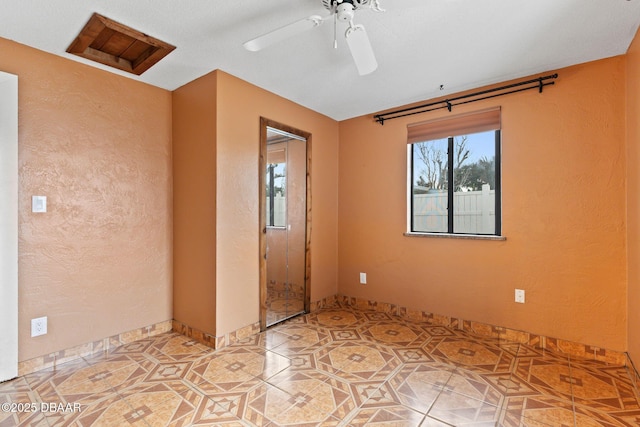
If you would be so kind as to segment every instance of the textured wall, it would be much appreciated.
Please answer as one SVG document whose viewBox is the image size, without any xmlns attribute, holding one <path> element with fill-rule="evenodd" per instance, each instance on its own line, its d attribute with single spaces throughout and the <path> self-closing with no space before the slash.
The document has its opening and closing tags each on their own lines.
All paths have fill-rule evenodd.
<svg viewBox="0 0 640 427">
<path fill-rule="evenodd" d="M 215 71 L 218 77 L 217 164 L 217 301 L 216 326 L 219 336 L 259 321 L 259 222 L 258 172 L 260 116 L 312 133 L 312 220 L 311 247 L 311 300 L 315 301 L 337 293 L 337 181 L 338 123 L 333 120 L 220 71 Z"/>
<path fill-rule="evenodd" d="M 640 369 L 640 120 L 640 31 L 636 36 L 626 56 L 627 62 L 627 161 L 627 214 L 628 270 L 628 312 L 629 316 L 628 333 L 628 349 L 636 366 Z"/>
<path fill-rule="evenodd" d="M 173 308 L 174 319 L 199 330 L 215 336 L 216 326 L 216 172 L 216 74 L 208 74 L 172 92 L 173 110 L 173 167 L 174 247 Z"/>
<path fill-rule="evenodd" d="M 260 141 L 260 116 L 266 117 L 313 134 L 313 162 L 317 167 L 312 173 L 313 212 L 311 300 L 318 300 L 337 292 L 337 162 L 338 126 L 337 122 L 220 71 L 215 71 L 178 89 L 173 95 L 174 109 L 174 135 L 175 231 L 174 260 L 175 264 L 174 311 L 177 320 L 210 333 L 215 325 L 215 335 L 221 336 L 259 321 L 259 222 L 258 164 Z"/>
<path fill-rule="evenodd" d="M 446 111 L 391 121 L 380 126 L 368 116 L 340 122 L 339 181 L 339 291 L 343 294 L 385 302 L 445 315 L 497 325 L 622 351 L 626 349 L 625 145 L 625 58 L 617 57 L 560 70 L 556 84 L 540 94 L 533 90 L 455 108 L 457 113 L 500 105 L 502 109 L 502 188 L 503 230 L 506 241 L 491 241 L 406 237 L 406 125 L 410 123 L 446 115 Z M 527 301 L 524 305 L 514 303 L 514 288 L 525 288 Z M 368 272 L 368 285 L 358 285 L 359 271 Z"/>
<path fill-rule="evenodd" d="M 24 360 L 155 323 L 171 319 L 171 96 L 169 92 L 29 48 L 0 38 L 0 69 L 19 75 L 19 302 L 19 358 Z M 30 318 L 48 316 L 50 330 L 46 336 L 30 338 Z M 31 213 L 31 195 L 48 196 L 48 212 L 43 214 Z"/>
</svg>

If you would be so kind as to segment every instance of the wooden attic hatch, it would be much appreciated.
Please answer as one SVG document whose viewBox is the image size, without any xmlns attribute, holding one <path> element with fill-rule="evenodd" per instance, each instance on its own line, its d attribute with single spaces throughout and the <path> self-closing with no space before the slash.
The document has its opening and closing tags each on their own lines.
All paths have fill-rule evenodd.
<svg viewBox="0 0 640 427">
<path fill-rule="evenodd" d="M 150 68 L 176 48 L 174 46 L 107 18 L 98 14 L 94 13 L 79 34 L 67 49 L 67 52 L 94 61 L 134 74 L 140 75 Z"/>
</svg>

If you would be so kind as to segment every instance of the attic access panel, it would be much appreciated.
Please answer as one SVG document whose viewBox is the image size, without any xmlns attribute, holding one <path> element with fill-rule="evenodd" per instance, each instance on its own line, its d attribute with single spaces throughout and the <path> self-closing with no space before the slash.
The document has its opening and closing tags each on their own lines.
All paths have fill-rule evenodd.
<svg viewBox="0 0 640 427">
<path fill-rule="evenodd" d="M 176 48 L 174 46 L 107 18 L 98 14 L 94 13 L 79 34 L 67 49 L 67 52 L 109 66 L 134 74 L 140 75 L 150 68 Z"/>
</svg>

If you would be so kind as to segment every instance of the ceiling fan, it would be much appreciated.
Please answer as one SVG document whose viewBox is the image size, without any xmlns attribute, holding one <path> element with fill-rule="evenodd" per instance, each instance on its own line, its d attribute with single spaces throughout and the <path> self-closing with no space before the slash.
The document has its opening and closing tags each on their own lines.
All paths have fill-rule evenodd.
<svg viewBox="0 0 640 427">
<path fill-rule="evenodd" d="M 356 11 L 367 7 L 377 12 L 385 12 L 379 5 L 379 0 L 321 0 L 324 7 L 331 12 L 328 16 L 313 15 L 284 26 L 246 42 L 242 45 L 249 51 L 259 51 L 271 45 L 319 26 L 325 21 L 334 18 L 334 48 L 337 48 L 337 36 L 336 36 L 338 21 L 348 23 L 348 27 L 345 33 L 345 38 L 353 58 L 359 74 L 364 75 L 369 74 L 376 70 L 378 65 L 371 45 L 364 26 L 360 24 L 354 24 L 353 19 Z"/>
</svg>

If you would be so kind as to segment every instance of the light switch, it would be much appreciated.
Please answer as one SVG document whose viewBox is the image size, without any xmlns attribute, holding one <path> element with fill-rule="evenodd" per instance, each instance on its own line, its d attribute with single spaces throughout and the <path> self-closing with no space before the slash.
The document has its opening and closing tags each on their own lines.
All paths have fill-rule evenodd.
<svg viewBox="0 0 640 427">
<path fill-rule="evenodd" d="M 32 196 L 32 212 L 35 213 L 43 213 L 47 212 L 47 200 L 46 196 Z"/>
</svg>

